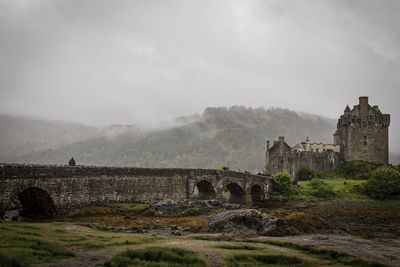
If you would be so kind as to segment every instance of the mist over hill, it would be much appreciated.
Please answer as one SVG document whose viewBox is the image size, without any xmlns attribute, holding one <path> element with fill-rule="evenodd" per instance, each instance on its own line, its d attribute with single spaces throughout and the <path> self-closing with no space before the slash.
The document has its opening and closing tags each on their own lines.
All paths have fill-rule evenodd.
<svg viewBox="0 0 400 267">
<path fill-rule="evenodd" d="M 335 129 L 335 120 L 311 114 L 300 114 L 286 109 L 274 108 L 248 108 L 240 106 L 234 106 L 229 108 L 222 107 L 205 109 L 204 114 L 181 117 L 159 128 L 147 129 L 140 128 L 134 125 L 113 125 L 104 129 L 94 137 L 58 147 L 7 158 L 8 162 L 54 164 L 64 164 L 73 156 L 78 164 L 87 165 L 125 166 L 148 167 L 211 168 L 216 168 L 222 165 L 228 166 L 232 169 L 259 171 L 264 169 L 265 149 L 265 139 L 277 140 L 278 136 L 285 136 L 285 140 L 292 145 L 300 141 L 308 135 L 315 142 L 332 143 L 332 134 Z"/>
<path fill-rule="evenodd" d="M 5 161 L 28 153 L 61 146 L 91 137 L 97 134 L 99 130 L 97 128 L 75 123 L 60 121 L 48 121 L 29 117 L 6 115 L 0 115 L 0 161 Z"/>
</svg>

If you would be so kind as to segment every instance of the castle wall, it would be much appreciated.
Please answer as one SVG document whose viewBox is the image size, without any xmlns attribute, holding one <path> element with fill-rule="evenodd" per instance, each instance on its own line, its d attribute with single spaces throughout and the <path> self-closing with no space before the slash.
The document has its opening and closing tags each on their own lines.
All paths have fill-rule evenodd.
<svg viewBox="0 0 400 267">
<path fill-rule="evenodd" d="M 375 129 L 369 127 L 365 128 L 355 128 L 350 130 L 348 134 L 349 135 L 347 143 L 347 150 L 345 151 L 344 158 L 345 161 L 356 160 L 361 160 L 371 162 L 378 162 L 386 164 L 388 163 L 388 128 Z"/>
<path fill-rule="evenodd" d="M 331 152 L 315 152 L 307 151 L 299 152 L 295 151 L 291 151 L 286 153 L 282 156 L 278 155 L 269 155 L 270 159 L 270 164 L 271 168 L 270 171 L 272 175 L 278 172 L 286 172 L 292 175 L 293 178 L 296 182 L 298 178 L 298 172 L 302 166 L 307 166 L 317 171 L 325 171 L 330 170 L 335 168 L 339 165 L 340 161 L 340 157 L 339 153 Z"/>
</svg>

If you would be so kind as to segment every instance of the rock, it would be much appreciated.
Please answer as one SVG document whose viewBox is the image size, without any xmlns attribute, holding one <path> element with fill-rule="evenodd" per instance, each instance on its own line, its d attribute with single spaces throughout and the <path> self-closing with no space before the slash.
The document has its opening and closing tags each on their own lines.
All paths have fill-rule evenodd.
<svg viewBox="0 0 400 267">
<path fill-rule="evenodd" d="M 178 227 L 176 225 L 172 225 L 171 228 L 171 230 L 178 230 Z"/>
<path fill-rule="evenodd" d="M 8 210 L 10 211 L 6 211 L 3 218 L 4 218 L 5 221 L 17 221 L 19 216 L 20 211 L 18 210 Z"/>
<path fill-rule="evenodd" d="M 236 210 L 240 208 L 240 204 L 229 203 L 225 203 L 221 206 L 225 209 L 234 209 Z"/>
<path fill-rule="evenodd" d="M 346 236 L 350 236 L 352 235 L 348 233 L 341 229 L 329 229 L 325 231 L 322 233 L 329 235 L 337 235 Z"/>
<path fill-rule="evenodd" d="M 208 222 L 208 226 L 213 229 L 218 230 L 227 230 L 241 228 L 246 228 L 251 229 L 255 231 L 261 235 L 266 235 L 270 232 L 277 228 L 278 226 L 285 225 L 286 221 L 266 214 L 261 212 L 254 209 L 244 209 L 242 210 L 233 210 L 220 213 L 213 218 Z"/>
<path fill-rule="evenodd" d="M 396 237 L 397 236 L 391 233 L 387 233 L 377 232 L 375 233 L 373 233 L 372 236 L 374 238 L 389 239 L 395 239 Z"/>
<path fill-rule="evenodd" d="M 171 231 L 171 234 L 175 236 L 182 236 L 182 234 L 183 234 L 181 230 L 175 230 Z"/>
</svg>

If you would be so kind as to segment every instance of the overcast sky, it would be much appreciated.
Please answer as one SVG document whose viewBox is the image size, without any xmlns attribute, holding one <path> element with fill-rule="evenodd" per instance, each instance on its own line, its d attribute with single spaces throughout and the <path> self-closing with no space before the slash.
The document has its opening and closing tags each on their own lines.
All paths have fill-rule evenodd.
<svg viewBox="0 0 400 267">
<path fill-rule="evenodd" d="M 345 106 L 358 104 L 358 95 L 369 95 L 371 105 L 380 105 L 382 112 L 392 114 L 391 140 L 400 135 L 400 1 L 306 0 L 242 0 L 238 1 L 198 0 L 171 1 L 167 0 L 120 1 L 88 0 L 0 0 L 0 113 L 29 115 L 49 119 L 61 119 L 95 125 L 106 125 L 116 123 L 152 123 L 195 113 L 201 113 L 205 107 L 240 105 L 255 107 L 274 106 L 323 115 L 336 119 L 343 111 Z"/>
</svg>

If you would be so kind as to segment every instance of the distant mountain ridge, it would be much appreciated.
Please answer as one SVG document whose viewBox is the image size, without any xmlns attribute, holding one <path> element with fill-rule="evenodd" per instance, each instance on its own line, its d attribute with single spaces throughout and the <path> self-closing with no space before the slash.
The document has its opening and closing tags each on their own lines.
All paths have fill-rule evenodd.
<svg viewBox="0 0 400 267">
<path fill-rule="evenodd" d="M 222 165 L 228 166 L 232 169 L 259 171 L 263 170 L 265 157 L 265 139 L 275 140 L 280 136 L 285 136 L 285 140 L 292 145 L 299 142 L 307 136 L 313 141 L 332 143 L 332 135 L 335 129 L 336 120 L 310 114 L 298 113 L 286 109 L 274 108 L 248 108 L 241 106 L 208 108 L 201 115 L 185 116 L 178 118 L 167 127 L 161 127 L 157 129 L 145 130 L 133 125 L 115 125 L 108 127 L 88 138 L 53 148 L 7 157 L 6 161 L 25 163 L 58 164 L 65 164 L 72 155 L 78 164 L 91 165 L 154 167 L 205 168 L 216 168 Z"/>
<path fill-rule="evenodd" d="M 45 149 L 54 148 L 88 138 L 97 134 L 99 130 L 97 128 L 75 123 L 59 121 L 49 121 L 23 116 L 1 115 L 0 113 L 0 161 L 20 156 L 30 152 L 43 150 Z"/>
</svg>

